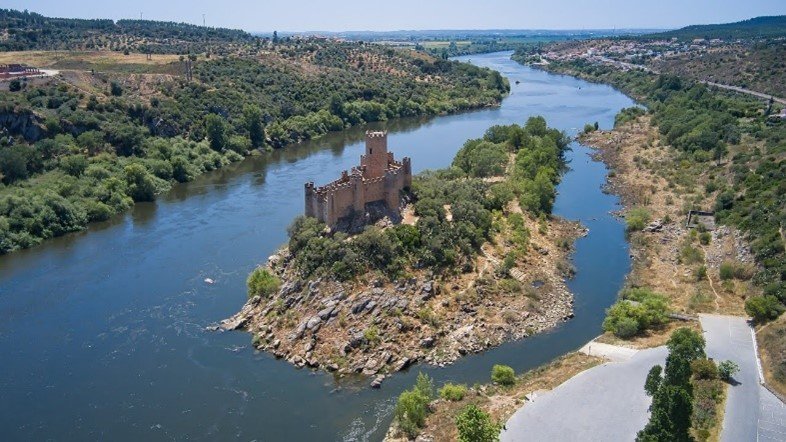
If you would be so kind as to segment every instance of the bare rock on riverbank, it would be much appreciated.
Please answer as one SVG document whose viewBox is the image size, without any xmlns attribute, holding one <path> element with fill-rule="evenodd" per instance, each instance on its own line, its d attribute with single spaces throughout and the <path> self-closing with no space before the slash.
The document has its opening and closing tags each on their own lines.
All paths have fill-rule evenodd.
<svg viewBox="0 0 786 442">
<path fill-rule="evenodd" d="M 486 244 L 470 272 L 447 276 L 434 275 L 427 270 L 410 269 L 409 277 L 387 282 L 375 274 L 351 283 L 325 278 L 301 279 L 295 270 L 292 257 L 286 247 L 268 260 L 267 267 L 282 280 L 279 291 L 268 299 L 252 297 L 237 314 L 221 323 L 221 328 L 229 330 L 243 329 L 253 334 L 253 344 L 257 349 L 269 352 L 297 366 L 325 369 L 341 376 L 354 373 L 376 377 L 381 385 L 381 375 L 404 369 L 418 361 L 440 366 L 451 363 L 463 355 L 479 352 L 507 341 L 522 338 L 545 330 L 573 316 L 572 298 L 563 280 L 572 267 L 567 263 L 570 245 L 583 231 L 580 225 L 554 218 L 544 226 L 534 219 L 528 219 L 532 249 L 508 272 L 500 272 L 502 261 L 510 247 L 501 237 L 493 244 Z M 535 250 L 549 250 L 548 255 Z"/>
</svg>

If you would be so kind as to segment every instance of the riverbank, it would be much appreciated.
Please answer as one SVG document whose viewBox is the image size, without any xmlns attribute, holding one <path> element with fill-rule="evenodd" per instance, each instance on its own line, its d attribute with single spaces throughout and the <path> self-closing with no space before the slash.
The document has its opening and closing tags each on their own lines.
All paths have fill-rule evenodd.
<svg viewBox="0 0 786 442">
<path fill-rule="evenodd" d="M 427 372 L 439 384 L 448 380 L 472 385 L 488 379 L 492 364 L 505 364 L 522 373 L 576 348 L 598 334 L 604 308 L 610 304 L 628 267 L 627 249 L 619 223 L 607 214 L 617 199 L 599 192 L 606 172 L 601 163 L 585 162 L 587 149 L 576 145 L 566 155 L 572 169 L 562 177 L 553 214 L 581 221 L 592 233 L 576 242 L 572 259 L 578 273 L 566 283 L 575 296 L 574 317 L 551 331 L 466 356 L 442 369 L 424 364 L 386 379 L 382 390 L 370 390 L 364 380 L 357 389 L 350 376 L 338 385 L 330 373 L 294 369 L 291 364 L 251 348 L 252 337 L 245 333 L 205 333 L 206 325 L 235 314 L 247 300 L 245 282 L 255 263 L 263 262 L 288 240 L 286 228 L 303 209 L 303 182 L 325 183 L 335 179 L 335 172 L 353 167 L 362 151 L 363 130 L 351 130 L 249 159 L 177 187 L 154 203 L 137 204 L 127 215 L 90 228 L 89 234 L 75 234 L 48 241 L 39 247 L 0 257 L 1 305 L 4 320 L 0 343 L 3 353 L 16 355 L 4 367 L 7 403 L 0 418 L 9 438 L 75 437 L 89 440 L 103 435 L 158 440 L 168 434 L 230 438 L 265 434 L 267 438 L 300 441 L 327 439 L 381 439 L 390 422 L 391 404 L 402 390 L 411 386 L 419 371 Z M 591 120 L 610 128 L 615 113 L 633 103 L 613 89 L 525 68 L 509 60 L 509 54 L 471 56 L 473 63 L 500 71 L 512 81 L 514 92 L 497 108 L 399 125 L 396 120 L 374 125 L 373 129 L 388 131 L 397 156 L 411 156 L 414 173 L 447 167 L 452 157 L 467 139 L 479 137 L 490 125 L 520 123 L 539 113 L 566 132 Z M 575 94 L 579 85 L 586 94 Z"/>
<path fill-rule="evenodd" d="M 619 195 L 623 204 L 620 216 L 627 217 L 635 210 L 646 219 L 644 227 L 629 225 L 629 237 L 633 267 L 626 284 L 631 287 L 647 287 L 667 296 L 672 310 L 682 314 L 714 313 L 744 316 L 744 299 L 761 290 L 746 279 L 731 279 L 721 275 L 721 266 L 731 262 L 752 274 L 755 269 L 755 262 L 744 236 L 739 230 L 728 226 L 715 226 L 713 221 L 694 229 L 687 227 L 686 211 L 691 210 L 712 211 L 717 193 L 709 184 L 722 166 L 682 161 L 674 150 L 663 142 L 650 117 L 645 115 L 623 124 L 610 131 L 595 131 L 582 135 L 581 142 L 597 150 L 597 156 L 611 168 L 606 191 Z"/>
</svg>

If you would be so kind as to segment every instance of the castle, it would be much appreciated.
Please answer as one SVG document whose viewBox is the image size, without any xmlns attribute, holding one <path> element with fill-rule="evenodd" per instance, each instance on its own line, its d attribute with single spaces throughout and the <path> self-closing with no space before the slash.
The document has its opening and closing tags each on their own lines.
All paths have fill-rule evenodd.
<svg viewBox="0 0 786 442">
<path fill-rule="evenodd" d="M 401 191 L 411 187 L 412 178 L 410 158 L 404 157 L 401 162 L 395 161 L 392 152 L 388 152 L 387 143 L 387 132 L 367 131 L 365 154 L 361 156 L 360 166 L 352 168 L 351 172 L 343 171 L 340 178 L 324 186 L 315 187 L 313 182 L 305 183 L 305 215 L 319 219 L 333 229 L 342 220 L 366 213 L 369 204 L 383 203 L 390 212 L 397 212 L 401 202 Z"/>
</svg>

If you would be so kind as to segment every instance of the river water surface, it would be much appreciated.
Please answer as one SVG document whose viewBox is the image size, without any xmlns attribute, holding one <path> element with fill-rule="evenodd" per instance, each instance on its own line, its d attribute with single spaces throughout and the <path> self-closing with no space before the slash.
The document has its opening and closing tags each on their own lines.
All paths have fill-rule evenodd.
<svg viewBox="0 0 786 442">
<path fill-rule="evenodd" d="M 298 369 L 250 348 L 251 336 L 241 332 L 205 332 L 205 326 L 234 314 L 245 301 L 245 278 L 256 263 L 263 262 L 286 240 L 286 226 L 303 211 L 303 182 L 326 183 L 358 162 L 365 128 L 358 128 L 247 160 L 177 187 L 154 203 L 136 205 L 130 213 L 80 233 L 45 242 L 42 246 L 0 257 L 0 429 L 2 440 L 227 440 L 379 440 L 384 436 L 396 395 L 413 383 L 418 370 L 425 370 L 440 383 L 449 380 L 471 384 L 488 381 L 492 364 L 505 363 L 521 372 L 575 349 L 599 333 L 604 310 L 613 302 L 630 266 L 622 225 L 607 212 L 616 209 L 617 199 L 600 191 L 607 172 L 603 164 L 589 160 L 588 149 L 575 143 L 569 155 L 571 169 L 560 184 L 554 213 L 586 224 L 591 233 L 578 241 L 573 259 L 578 275 L 568 283 L 575 296 L 575 318 L 548 333 L 469 356 L 444 369 L 419 366 L 387 379 L 381 391 L 335 383 L 331 375 Z M 510 52 L 459 58 L 500 71 L 511 80 L 512 92 L 499 108 L 423 120 L 404 120 L 373 126 L 389 130 L 389 146 L 397 157 L 411 156 L 414 172 L 447 166 L 466 139 L 479 137 L 492 124 L 522 123 L 531 115 L 543 115 L 550 124 L 573 135 L 588 121 L 609 129 L 616 113 L 634 102 L 610 87 L 530 69 L 509 60 Z M 217 280 L 213 286 L 202 282 L 207 277 Z"/>
</svg>

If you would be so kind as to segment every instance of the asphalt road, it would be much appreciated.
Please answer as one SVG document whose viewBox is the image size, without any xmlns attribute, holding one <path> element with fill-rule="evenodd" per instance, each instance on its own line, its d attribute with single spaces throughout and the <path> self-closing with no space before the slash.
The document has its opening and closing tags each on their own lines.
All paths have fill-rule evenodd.
<svg viewBox="0 0 786 442">
<path fill-rule="evenodd" d="M 667 350 L 663 347 L 635 352 L 602 344 L 592 343 L 582 348 L 582 352 L 610 357 L 619 362 L 610 362 L 585 371 L 552 390 L 541 394 L 525 404 L 509 419 L 500 435 L 501 441 L 632 441 L 649 419 L 648 409 L 651 399 L 644 394 L 643 387 L 647 372 L 655 364 L 664 364 Z M 717 361 L 734 360 L 741 368 L 734 378 L 736 384 L 729 388 L 721 441 L 726 442 L 754 441 L 761 442 L 786 441 L 786 406 L 759 383 L 759 369 L 750 328 L 744 318 L 701 314 L 700 319 L 706 342 L 706 354 Z"/>
<path fill-rule="evenodd" d="M 718 362 L 725 360 L 734 360 L 740 367 L 740 372 L 734 376 L 735 384 L 730 387 L 727 399 L 721 441 L 725 442 L 750 441 L 786 441 L 786 408 L 776 397 L 759 384 L 759 370 L 751 330 L 744 318 L 738 317 L 707 315 L 699 315 L 706 342 L 706 354 Z"/>
<path fill-rule="evenodd" d="M 646 376 L 651 367 L 657 364 L 664 364 L 667 351 L 664 346 L 637 352 L 625 362 L 606 363 L 583 372 L 554 389 L 539 396 L 519 409 L 506 423 L 506 428 L 500 435 L 501 441 L 632 441 L 649 419 L 648 409 L 651 400 L 644 392 L 643 387 Z"/>
</svg>

